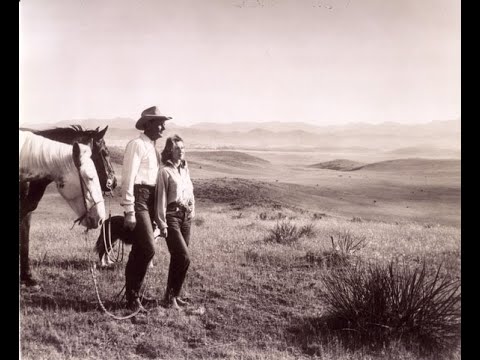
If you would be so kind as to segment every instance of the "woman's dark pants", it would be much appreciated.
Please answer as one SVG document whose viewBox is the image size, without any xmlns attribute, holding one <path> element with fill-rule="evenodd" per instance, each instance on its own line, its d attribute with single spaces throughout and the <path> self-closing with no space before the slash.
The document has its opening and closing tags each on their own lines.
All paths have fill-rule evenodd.
<svg viewBox="0 0 480 360">
<path fill-rule="evenodd" d="M 167 295 L 177 297 L 180 293 L 190 264 L 190 260 L 188 252 L 188 247 L 190 239 L 191 221 L 191 213 L 182 210 L 178 210 L 172 213 L 172 212 L 167 211 L 166 218 L 168 229 L 168 234 L 166 240 L 169 252 L 171 256 L 167 284 Z"/>
<path fill-rule="evenodd" d="M 152 224 L 154 217 L 155 186 L 139 185 L 134 186 L 136 225 L 132 233 L 131 238 L 133 239 L 132 246 L 125 272 L 126 280 L 126 299 L 129 304 L 135 299 L 139 297 L 139 293 L 145 277 L 149 263 L 154 256 L 155 252 L 154 245 L 154 237 Z"/>
</svg>

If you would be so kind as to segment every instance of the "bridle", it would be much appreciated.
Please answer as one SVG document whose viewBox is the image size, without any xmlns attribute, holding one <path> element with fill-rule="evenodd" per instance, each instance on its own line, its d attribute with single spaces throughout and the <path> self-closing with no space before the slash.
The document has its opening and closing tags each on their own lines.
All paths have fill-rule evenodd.
<svg viewBox="0 0 480 360">
<path fill-rule="evenodd" d="M 111 180 L 113 185 L 115 177 L 115 173 L 113 168 L 107 160 L 105 156 L 102 156 L 102 150 L 104 146 L 107 152 L 106 146 L 99 141 L 92 140 L 92 159 L 94 162 L 98 162 L 97 158 L 99 158 L 104 170 L 106 180 L 105 182 L 105 186 L 111 194 L 112 190 L 110 183 L 109 185 L 109 180 Z M 98 151 L 94 151 L 93 152 L 94 148 L 98 148 Z"/>
<path fill-rule="evenodd" d="M 87 189 L 92 199 L 94 199 L 92 192 L 88 188 L 84 180 L 81 175 L 80 166 L 76 163 L 75 163 L 79 176 L 84 205 L 86 212 L 81 216 L 74 221 L 72 228 L 78 223 L 79 224 L 87 217 L 93 208 L 105 200 L 103 198 L 99 201 L 97 201 L 88 209 L 87 199 L 85 193 L 85 188 Z M 92 161 L 95 156 L 100 158 L 105 171 L 107 180 L 109 180 L 109 175 L 114 173 L 113 168 L 110 167 L 108 163 L 104 157 L 100 155 L 100 151 L 93 151 L 93 148 L 96 146 L 100 148 L 102 146 L 92 138 L 90 142 L 90 146 L 92 150 Z M 110 192 L 112 191 L 108 185 L 108 181 L 106 185 L 109 188 Z"/>
<path fill-rule="evenodd" d="M 87 190 L 93 201 L 95 199 L 94 198 L 93 194 L 86 184 L 81 174 L 80 167 L 79 165 L 75 164 L 76 167 L 79 175 L 80 183 L 85 210 L 86 210 L 85 213 L 75 220 L 74 221 L 72 228 L 78 223 L 79 224 L 89 215 L 93 208 L 99 204 L 104 202 L 103 196 L 100 201 L 94 201 L 93 205 L 89 208 L 87 203 L 87 199 L 85 193 L 85 189 Z M 88 232 L 88 227 L 87 230 Z"/>
</svg>

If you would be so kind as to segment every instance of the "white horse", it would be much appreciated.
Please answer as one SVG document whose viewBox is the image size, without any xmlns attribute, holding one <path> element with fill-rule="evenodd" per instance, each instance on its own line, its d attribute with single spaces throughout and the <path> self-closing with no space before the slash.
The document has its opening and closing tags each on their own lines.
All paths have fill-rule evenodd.
<svg viewBox="0 0 480 360">
<path fill-rule="evenodd" d="M 105 218 L 105 207 L 100 182 L 93 162 L 91 158 L 91 150 L 88 146 L 76 143 L 72 146 L 45 138 L 34 134 L 32 132 L 19 130 L 19 181 L 22 182 L 49 178 L 56 183 L 58 191 L 79 217 L 76 221 L 88 229 L 96 228 L 102 224 Z"/>
</svg>

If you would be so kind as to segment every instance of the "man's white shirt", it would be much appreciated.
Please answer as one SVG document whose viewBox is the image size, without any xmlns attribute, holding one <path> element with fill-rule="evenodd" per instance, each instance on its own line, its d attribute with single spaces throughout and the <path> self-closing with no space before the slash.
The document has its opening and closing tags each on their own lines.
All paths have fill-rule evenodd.
<svg viewBox="0 0 480 360">
<path fill-rule="evenodd" d="M 135 184 L 139 184 L 155 186 L 159 167 L 157 153 L 155 146 L 155 142 L 142 133 L 138 138 L 132 140 L 127 144 L 124 156 L 122 172 L 122 199 L 121 204 L 126 212 L 134 211 L 134 203 L 135 199 L 133 189 Z"/>
</svg>

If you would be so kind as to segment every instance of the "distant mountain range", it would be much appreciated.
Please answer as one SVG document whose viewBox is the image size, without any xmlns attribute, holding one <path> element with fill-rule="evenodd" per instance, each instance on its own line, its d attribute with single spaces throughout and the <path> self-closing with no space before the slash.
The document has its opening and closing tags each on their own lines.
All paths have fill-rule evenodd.
<svg viewBox="0 0 480 360">
<path fill-rule="evenodd" d="M 391 152 L 392 156 L 396 155 L 459 158 L 461 146 L 461 125 L 459 120 L 445 120 L 413 125 L 406 125 L 390 122 L 379 124 L 356 123 L 338 126 L 317 126 L 312 124 L 300 123 L 267 122 L 263 123 L 245 122 L 222 124 L 207 122 L 198 123 L 187 127 L 180 126 L 171 121 L 167 122 L 166 137 L 176 133 L 183 137 L 190 148 L 220 149 L 253 149 L 303 151 L 308 150 L 330 150 L 346 149 L 359 152 L 374 151 Z M 122 118 L 106 119 L 65 120 L 54 124 L 40 124 L 36 125 L 22 124 L 22 127 L 38 129 L 74 125 L 81 125 L 86 128 L 103 128 L 108 125 L 107 140 L 118 145 L 125 145 L 127 141 L 139 133 L 134 127 L 136 119 Z"/>
</svg>

